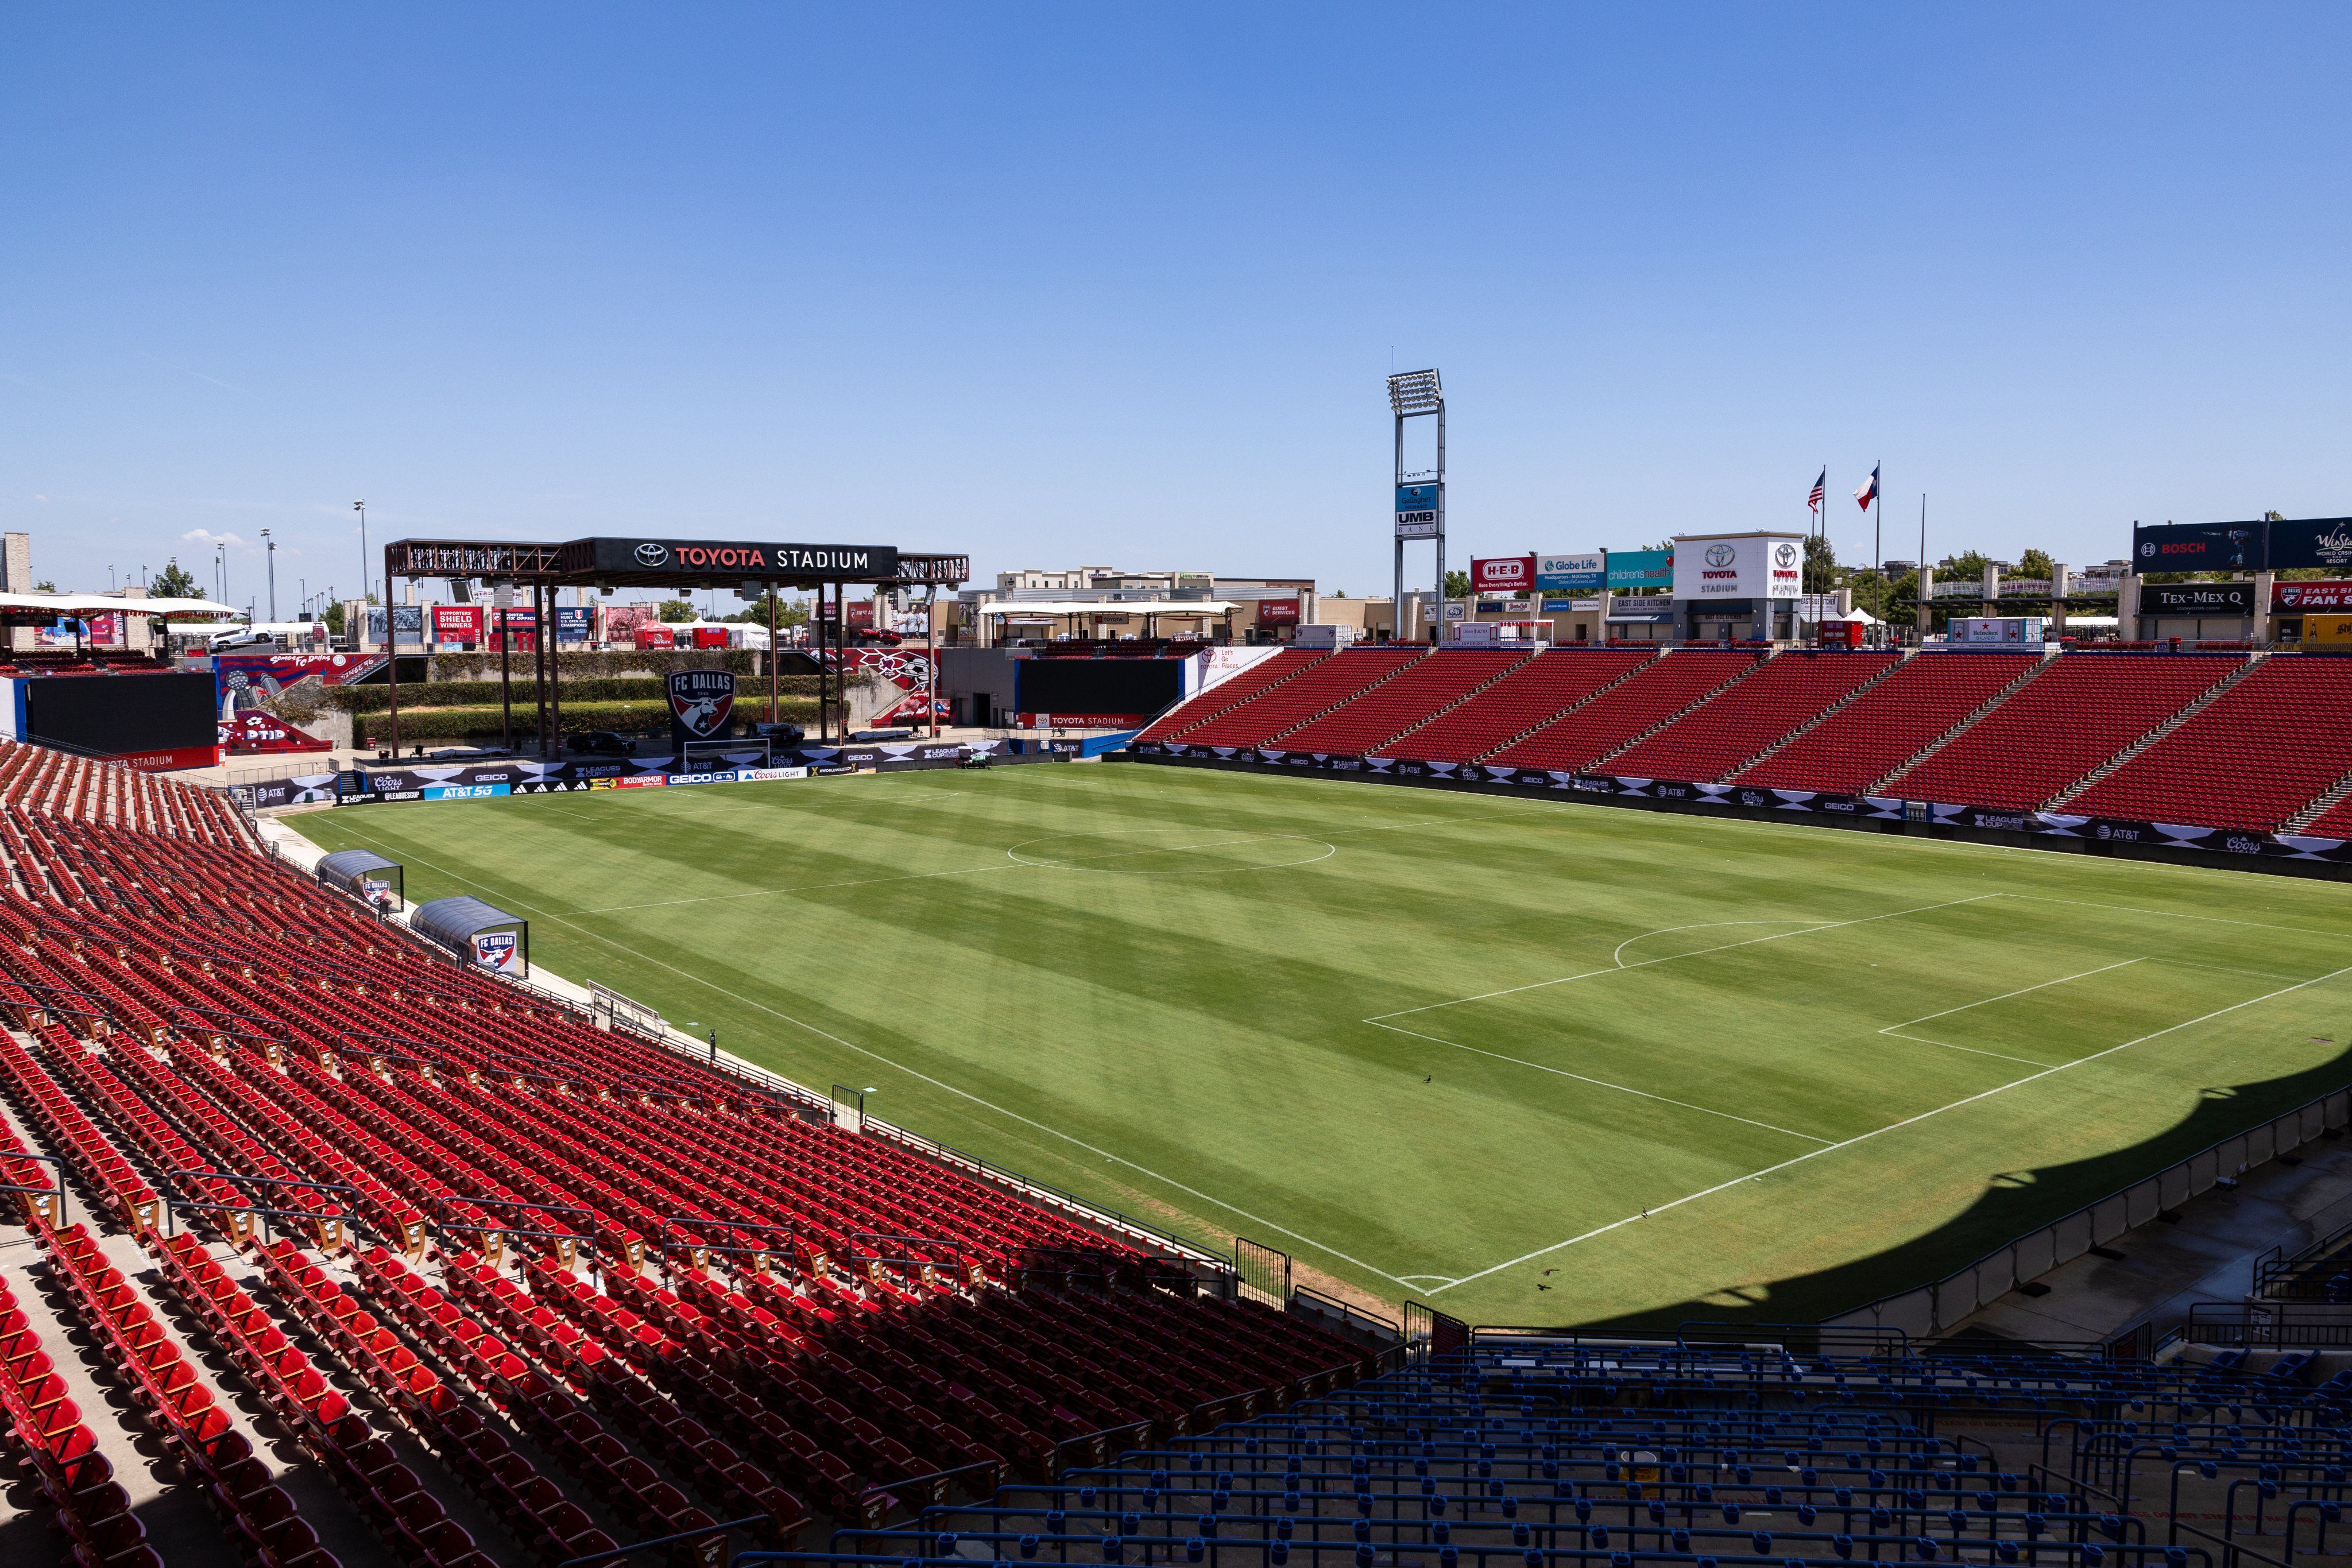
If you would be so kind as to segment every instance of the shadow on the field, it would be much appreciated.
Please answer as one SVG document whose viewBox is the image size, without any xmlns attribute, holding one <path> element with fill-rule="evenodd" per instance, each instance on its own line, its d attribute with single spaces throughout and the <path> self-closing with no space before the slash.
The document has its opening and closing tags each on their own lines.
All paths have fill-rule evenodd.
<svg viewBox="0 0 2352 1568">
<path fill-rule="evenodd" d="M 1976 1203 L 1948 1222 L 1885 1250 L 1843 1265 L 1772 1282 L 1767 1289 L 1720 1291 L 1655 1310 L 1575 1324 L 1583 1331 L 1655 1331 L 1695 1321 L 1729 1324 L 1786 1324 L 1816 1321 L 1943 1278 L 1998 1248 L 2235 1134 L 2339 1088 L 2352 1079 L 2352 1047 L 2324 1062 L 2294 1074 L 2232 1086 L 2208 1088 L 2190 1114 L 2154 1137 L 2100 1156 L 1997 1176 Z"/>
</svg>

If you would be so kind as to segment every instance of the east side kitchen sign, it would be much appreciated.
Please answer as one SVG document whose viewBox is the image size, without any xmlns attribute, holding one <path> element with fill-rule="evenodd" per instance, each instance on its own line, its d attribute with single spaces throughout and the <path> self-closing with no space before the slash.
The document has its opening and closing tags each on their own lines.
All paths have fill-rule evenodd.
<svg viewBox="0 0 2352 1568">
<path fill-rule="evenodd" d="M 1803 551 L 1801 535 L 1751 533 L 1723 536 L 1683 536 L 1675 540 L 1673 565 L 1674 598 L 1685 601 L 1717 599 L 1794 599 L 1801 595 Z"/>
</svg>

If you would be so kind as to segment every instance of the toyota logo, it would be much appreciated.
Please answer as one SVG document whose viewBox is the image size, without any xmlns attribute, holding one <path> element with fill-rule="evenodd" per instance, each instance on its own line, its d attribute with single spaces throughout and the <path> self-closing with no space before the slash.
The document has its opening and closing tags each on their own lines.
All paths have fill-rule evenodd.
<svg viewBox="0 0 2352 1568">
<path fill-rule="evenodd" d="M 1778 565 L 1782 568 L 1790 568 L 1796 564 L 1798 558 L 1797 547 L 1789 543 L 1784 543 L 1776 549 L 1775 559 Z"/>
<path fill-rule="evenodd" d="M 637 561 L 643 566 L 649 568 L 658 567 L 667 559 L 668 551 L 665 546 L 656 542 L 647 541 L 636 546 L 634 553 Z"/>
<path fill-rule="evenodd" d="M 1735 547 L 1720 543 L 1708 548 L 1704 558 L 1708 566 L 1717 569 L 1729 568 L 1734 562 L 1738 555 Z"/>
</svg>

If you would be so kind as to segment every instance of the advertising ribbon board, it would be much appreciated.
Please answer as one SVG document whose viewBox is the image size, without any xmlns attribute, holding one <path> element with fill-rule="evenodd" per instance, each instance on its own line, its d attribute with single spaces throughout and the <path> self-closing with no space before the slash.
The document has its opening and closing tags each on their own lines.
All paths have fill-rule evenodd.
<svg viewBox="0 0 2352 1568">
<path fill-rule="evenodd" d="M 2140 573 L 2205 570 L 2249 571 L 2265 570 L 2270 564 L 2266 536 L 2272 525 L 2258 520 L 2234 523 L 2142 525 L 2134 528 L 2132 560 Z"/>
<path fill-rule="evenodd" d="M 2142 589 L 2141 613 L 2158 615 L 2252 615 L 2254 605 L 2253 584 L 2248 580 L 2170 584 L 2147 584 Z"/>
<path fill-rule="evenodd" d="M 2283 612 L 2329 611 L 2352 609 L 2352 580 L 2305 580 L 2275 582 L 2273 591 L 2273 609 Z"/>
<path fill-rule="evenodd" d="M 1471 579 L 1473 591 L 1476 592 L 1522 592 L 1534 585 L 1537 558 L 1532 555 L 1502 558 L 1473 559 Z"/>
</svg>

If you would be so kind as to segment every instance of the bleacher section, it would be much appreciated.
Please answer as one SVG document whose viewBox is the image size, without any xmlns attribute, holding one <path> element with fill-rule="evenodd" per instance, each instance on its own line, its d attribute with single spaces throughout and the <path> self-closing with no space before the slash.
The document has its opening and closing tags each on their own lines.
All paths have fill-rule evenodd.
<svg viewBox="0 0 2352 1568">
<path fill-rule="evenodd" d="M 1438 649 L 1396 675 L 1323 716 L 1281 737 L 1280 747 L 1286 750 L 1360 755 L 1381 748 L 1383 742 L 1456 702 L 1477 688 L 1503 675 L 1529 656 L 1526 653 L 1480 649 Z"/>
<path fill-rule="evenodd" d="M 1340 650 L 1268 688 L 1230 712 L 1175 734 L 1187 745 L 1237 747 L 1268 746 L 1322 713 L 1385 680 L 1432 651 L 1416 643 Z"/>
<path fill-rule="evenodd" d="M 165 1458 L 208 1497 L 222 1534 L 259 1568 L 335 1568 L 320 1538 L 368 1532 L 409 1568 L 608 1560 L 619 1544 L 751 1519 L 770 1544 L 787 1545 L 813 1515 L 873 1524 L 898 1509 L 1098 1461 L 1108 1444 L 1156 1443 L 1356 1381 L 1370 1353 L 1298 1317 L 1232 1298 L 1232 1274 L 1179 1248 L 1154 1248 L 877 1134 L 837 1129 L 822 1100 L 760 1085 L 462 965 L 264 855 L 219 797 L 60 754 L 0 742 L 0 1179 L 22 1188 L 8 1211 L 36 1232 L 56 1313 L 131 1396 L 121 1411 L 79 1411 L 45 1371 L 40 1332 L 0 1299 L 0 1405 L 10 1440 L 86 1568 L 149 1568 L 155 1561 L 110 1474 Z M 292 1446 L 264 1461 L 229 1413 L 240 1396 L 268 1409 Z M 84 1223 L 65 1226 L 38 1152 L 62 1161 Z M 110 1254 L 129 1237 L 153 1263 L 142 1274 Z"/>
<path fill-rule="evenodd" d="M 1876 685 L 1769 758 L 1734 776 L 1734 783 L 1857 795 L 1899 767 L 2027 672 L 2036 660 L 2031 653 L 1974 653 L 1913 656 Z"/>
<path fill-rule="evenodd" d="M 1180 737 L 1193 727 L 1240 706 L 1329 656 L 1327 651 L 1285 648 L 1187 700 L 1162 716 L 1138 735 L 1137 743 L 1162 741 Z"/>
<path fill-rule="evenodd" d="M 1900 654 L 1836 651 L 1783 653 L 1717 698 L 1610 761 L 1612 770 L 1631 776 L 1714 782 L 1891 668 Z"/>
<path fill-rule="evenodd" d="M 2063 805 L 2068 812 L 2187 824 L 2274 831 L 2352 769 L 2352 727 L 2340 721 L 2352 708 L 2352 661 L 2321 657 L 2268 657 L 2205 708 Z"/>
<path fill-rule="evenodd" d="M 1381 749 L 1381 754 L 1407 759 L 1465 763 L 1495 750 L 1559 715 L 1656 655 L 1646 651 L 1593 649 L 1550 650 L 1540 653 L 1450 712 L 1432 716 L 1428 721 Z"/>
<path fill-rule="evenodd" d="M 2211 655 L 2174 656 L 2079 653 L 2062 655 L 2039 671 L 2013 695 L 1946 746 L 1892 781 L 1885 792 L 1904 798 L 2023 810 L 2042 806 L 2243 666 L 2244 656 Z"/>
<path fill-rule="evenodd" d="M 1232 1568 L 1363 1568 L 1367 1565 L 1802 1568 L 1933 1563 L 2059 1568 L 2246 1568 L 2303 1561 L 2339 1542 L 2352 1380 L 2344 1355 L 2196 1350 L 2159 1362 L 2106 1361 L 2102 1346 L 1954 1342 L 1916 1350 L 1897 1333 L 1840 1334 L 1760 1325 L 1748 1344 L 1675 1339 L 1577 1339 L 1570 1331 L 1476 1331 L 1441 1322 L 1418 1364 L 1292 1409 L 1163 1446 L 1133 1445 L 1112 1463 L 1050 1486 L 1006 1488 L 984 1504 L 950 1503 L 888 1529 L 844 1531 L 827 1552 L 795 1557 L 814 1568 L 976 1562 L 1203 1563 Z"/>
<path fill-rule="evenodd" d="M 1755 668 L 1760 655 L 1738 650 L 1677 649 L 1661 656 L 1619 684 L 1517 743 L 1479 759 L 1485 765 L 1568 770 L 1581 770 L 1678 714 L 1718 688 Z"/>
</svg>

